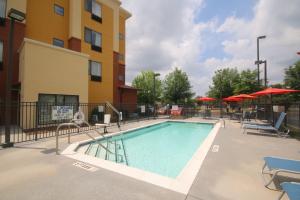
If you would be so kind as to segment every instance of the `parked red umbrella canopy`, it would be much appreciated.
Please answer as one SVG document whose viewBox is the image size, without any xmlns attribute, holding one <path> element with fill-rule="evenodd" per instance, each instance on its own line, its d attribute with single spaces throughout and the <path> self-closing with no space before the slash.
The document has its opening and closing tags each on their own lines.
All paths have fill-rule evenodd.
<svg viewBox="0 0 300 200">
<path fill-rule="evenodd" d="M 255 99 L 256 97 L 251 95 L 245 94 L 238 94 L 240 95 L 230 96 L 234 98 L 248 99 Z"/>
<path fill-rule="evenodd" d="M 284 94 L 296 92 L 300 92 L 300 90 L 287 89 L 273 88 L 270 87 L 270 88 L 265 89 L 261 91 L 256 92 L 250 95 L 255 96 L 260 96 L 267 95 L 271 94 L 269 95 L 278 94 Z"/>
<path fill-rule="evenodd" d="M 196 99 L 199 101 L 208 101 L 206 102 L 211 101 L 215 101 L 216 99 L 215 98 L 205 97 L 201 97 Z"/>
<path fill-rule="evenodd" d="M 242 98 L 238 98 L 231 96 L 232 97 L 223 98 L 224 101 L 234 102 L 238 102 L 244 100 Z"/>
<path fill-rule="evenodd" d="M 274 124 L 274 117 L 273 106 L 272 95 L 277 94 L 285 94 L 289 93 L 300 92 L 300 90 L 287 89 L 275 88 L 270 87 L 270 88 L 265 89 L 261 91 L 256 92 L 250 95 L 257 96 L 259 96 L 270 95 L 271 99 L 271 108 L 272 112 L 273 126 Z"/>
</svg>

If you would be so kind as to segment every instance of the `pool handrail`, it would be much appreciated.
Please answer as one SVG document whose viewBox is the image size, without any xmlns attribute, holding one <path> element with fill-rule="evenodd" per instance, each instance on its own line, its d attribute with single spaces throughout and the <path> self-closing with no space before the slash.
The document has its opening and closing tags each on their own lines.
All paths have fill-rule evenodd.
<svg viewBox="0 0 300 200">
<path fill-rule="evenodd" d="M 81 127 L 78 123 L 74 122 L 73 118 L 71 121 L 71 122 L 59 124 L 56 130 L 55 137 L 56 135 L 56 154 L 59 155 L 59 149 L 58 151 L 59 145 L 59 131 L 62 127 L 66 126 L 71 127 L 69 126 L 74 126 L 79 130 Z M 97 134 L 103 138 L 107 138 L 100 133 L 100 132 L 95 129 L 89 129 L 89 131 L 93 131 L 97 133 L 99 133 Z M 96 138 L 95 138 L 86 131 L 83 132 L 94 141 L 97 142 Z M 91 127 L 89 123 L 83 120 L 80 120 L 81 124 L 85 124 L 86 125 L 90 128 Z M 100 143 L 99 142 L 97 143 L 107 151 L 113 154 L 112 152 Z M 70 145 L 70 136 L 71 136 L 70 132 L 68 132 L 68 142 Z"/>
</svg>

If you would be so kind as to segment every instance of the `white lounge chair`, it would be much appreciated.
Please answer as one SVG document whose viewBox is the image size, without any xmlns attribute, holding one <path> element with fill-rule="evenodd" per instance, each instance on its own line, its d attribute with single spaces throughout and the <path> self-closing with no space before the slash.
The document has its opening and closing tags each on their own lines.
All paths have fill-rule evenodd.
<svg viewBox="0 0 300 200">
<path fill-rule="evenodd" d="M 111 124 L 110 123 L 111 119 L 111 115 L 109 114 L 105 114 L 104 117 L 104 123 L 101 124 L 99 123 L 94 124 L 96 125 L 96 128 L 102 128 L 103 126 L 104 130 L 104 133 L 107 133 L 107 126 L 108 128 Z"/>
</svg>

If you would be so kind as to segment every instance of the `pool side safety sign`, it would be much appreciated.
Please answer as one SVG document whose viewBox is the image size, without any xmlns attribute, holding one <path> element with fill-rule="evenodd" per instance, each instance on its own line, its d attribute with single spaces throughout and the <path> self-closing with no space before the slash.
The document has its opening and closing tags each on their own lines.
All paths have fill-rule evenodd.
<svg viewBox="0 0 300 200">
<path fill-rule="evenodd" d="M 75 162 L 73 165 L 75 166 L 91 172 L 94 172 L 98 170 L 98 168 L 94 167 L 82 162 Z"/>
<path fill-rule="evenodd" d="M 213 145 L 212 149 L 213 150 L 211 151 L 215 153 L 219 151 L 219 145 Z"/>
</svg>

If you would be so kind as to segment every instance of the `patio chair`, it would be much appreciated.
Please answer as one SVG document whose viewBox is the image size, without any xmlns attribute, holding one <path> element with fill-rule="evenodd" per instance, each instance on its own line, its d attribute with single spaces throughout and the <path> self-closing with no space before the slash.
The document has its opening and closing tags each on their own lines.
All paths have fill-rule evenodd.
<svg viewBox="0 0 300 200">
<path fill-rule="evenodd" d="M 282 185 L 281 186 L 283 190 L 283 191 L 279 198 L 278 199 L 278 200 L 283 199 L 281 198 L 285 195 L 283 194 L 287 194 L 287 196 L 288 196 L 290 200 L 299 200 L 300 198 L 300 183 L 292 182 L 284 182 L 280 184 Z"/>
<path fill-rule="evenodd" d="M 96 125 L 96 128 L 102 128 L 103 126 L 104 130 L 104 133 L 107 133 L 107 127 L 109 127 L 110 126 L 111 116 L 110 114 L 105 114 L 104 117 L 104 123 L 101 124 L 99 123 L 94 124 Z"/>
<path fill-rule="evenodd" d="M 261 171 L 263 179 L 265 183 L 265 187 L 269 188 L 267 189 L 273 189 L 268 186 L 274 181 L 274 180 L 276 176 L 280 173 L 287 173 L 296 174 L 300 174 L 300 160 L 295 160 L 277 157 L 264 157 L 264 160 L 265 162 L 262 168 L 262 171 Z M 266 180 L 264 175 L 266 175 L 267 174 L 271 176 L 271 179 L 268 181 Z M 276 190 L 278 189 L 274 189 L 272 190 Z"/>
<path fill-rule="evenodd" d="M 263 122 L 259 123 L 259 122 L 244 121 L 241 123 L 242 127 L 245 125 L 256 125 L 271 126 L 272 124 L 273 123 Z M 279 118 L 283 117 L 284 119 L 284 116 L 281 116 L 286 114 L 283 112 L 281 112 Z"/>
<path fill-rule="evenodd" d="M 286 115 L 286 113 L 282 113 L 278 119 L 275 125 L 276 126 L 266 125 L 261 125 L 251 124 L 247 124 L 243 125 L 243 129 L 244 129 L 243 133 L 247 132 L 246 131 L 246 129 L 255 129 L 261 131 L 265 131 L 274 132 L 278 134 L 278 135 L 280 134 L 279 129 L 281 126 L 284 119 Z M 289 131 L 290 130 L 288 130 L 284 132 L 284 135 L 288 135 Z"/>
<path fill-rule="evenodd" d="M 171 115 L 174 116 L 180 116 L 182 114 L 182 110 L 184 110 L 180 107 L 177 106 L 179 105 L 173 105 L 171 111 Z"/>
<path fill-rule="evenodd" d="M 241 124 L 242 128 L 244 125 L 251 125 L 266 126 L 272 126 L 272 123 L 266 122 L 255 122 L 247 121 L 243 121 Z M 285 116 L 281 116 L 286 114 L 283 112 L 281 112 L 278 119 L 280 119 L 281 117 L 285 118 L 283 117 Z"/>
</svg>

